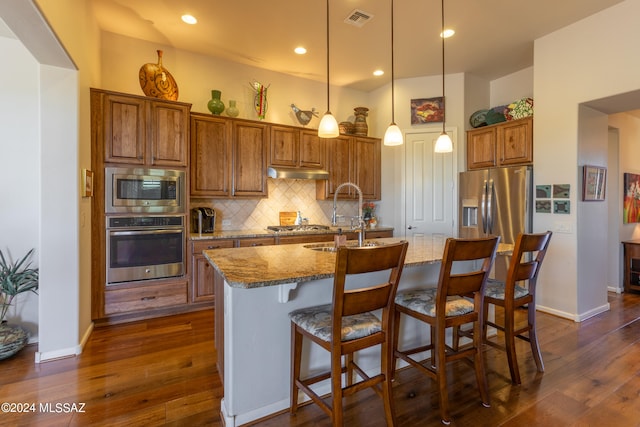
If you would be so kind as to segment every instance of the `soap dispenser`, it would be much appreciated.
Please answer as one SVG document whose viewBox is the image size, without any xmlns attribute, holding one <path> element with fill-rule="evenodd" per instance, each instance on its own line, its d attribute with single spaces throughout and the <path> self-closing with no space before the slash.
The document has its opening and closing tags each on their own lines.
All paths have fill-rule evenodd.
<svg viewBox="0 0 640 427">
<path fill-rule="evenodd" d="M 302 225 L 302 218 L 301 211 L 297 211 L 297 215 L 295 220 L 294 225 Z"/>
</svg>

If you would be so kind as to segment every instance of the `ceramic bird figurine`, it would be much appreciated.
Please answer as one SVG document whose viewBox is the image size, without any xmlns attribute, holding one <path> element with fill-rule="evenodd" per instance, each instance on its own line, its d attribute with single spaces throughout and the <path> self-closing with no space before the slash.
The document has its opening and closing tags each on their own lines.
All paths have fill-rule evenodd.
<svg viewBox="0 0 640 427">
<path fill-rule="evenodd" d="M 313 107 L 310 111 L 308 110 L 300 110 L 295 104 L 291 104 L 291 107 L 295 114 L 300 124 L 304 126 L 309 123 L 313 116 L 318 117 L 318 114 Z"/>
</svg>

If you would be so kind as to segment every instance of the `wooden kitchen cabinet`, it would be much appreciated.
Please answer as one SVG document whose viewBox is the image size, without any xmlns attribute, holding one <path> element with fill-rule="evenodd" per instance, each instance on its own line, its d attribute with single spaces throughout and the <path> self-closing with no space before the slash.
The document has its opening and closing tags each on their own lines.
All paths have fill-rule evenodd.
<svg viewBox="0 0 640 427">
<path fill-rule="evenodd" d="M 191 114 L 191 130 L 190 195 L 198 197 L 229 197 L 231 193 L 230 183 L 231 179 L 232 137 L 231 139 L 232 130 L 231 121 L 218 116 L 195 114 Z"/>
<path fill-rule="evenodd" d="M 101 137 L 100 145 L 104 151 L 103 163 L 112 163 L 153 167 L 187 167 L 190 104 L 162 100 L 147 97 L 117 93 L 95 89 L 91 89 L 92 107 L 92 120 L 96 123 L 100 123 Z"/>
<path fill-rule="evenodd" d="M 192 247 L 191 264 L 192 268 L 191 283 L 191 301 L 195 303 L 211 301 L 215 300 L 214 269 L 203 254 L 203 250 L 209 250 L 223 248 L 233 248 L 236 242 L 232 239 L 212 239 L 210 240 L 201 240 L 192 242 Z"/>
<path fill-rule="evenodd" d="M 157 280 L 157 284 L 151 283 L 139 283 L 135 286 L 125 286 L 114 289 L 110 289 L 105 292 L 105 307 L 104 311 L 107 316 L 111 315 L 124 314 L 154 309 L 164 308 L 187 304 L 187 280 L 184 281 L 161 283 Z"/>
<path fill-rule="evenodd" d="M 282 126 L 270 125 L 270 132 L 269 157 L 268 165 L 272 166 L 278 166 L 302 168 L 317 169 L 324 169 L 324 139 L 317 136 L 317 131 L 307 130 L 289 126 Z"/>
<path fill-rule="evenodd" d="M 264 123 L 244 120 L 233 120 L 232 125 L 232 197 L 267 197 L 267 189 L 266 160 L 269 140 L 268 125 Z"/>
<path fill-rule="evenodd" d="M 523 119 L 505 122 L 467 131 L 467 170 L 501 166 L 531 164 L 533 160 L 533 117 L 528 117 Z"/>
<path fill-rule="evenodd" d="M 339 185 L 346 182 L 356 183 L 361 189 L 365 200 L 380 200 L 381 196 L 381 140 L 376 138 L 360 137 L 342 135 L 335 138 L 325 140 L 325 166 L 329 173 L 329 180 L 316 182 L 316 199 L 333 199 L 336 190 Z M 339 199 L 357 199 L 357 193 L 352 187 L 342 188 L 338 196 Z"/>
<path fill-rule="evenodd" d="M 193 113 L 191 117 L 191 163 L 190 168 L 191 176 L 190 195 L 196 197 L 226 198 L 241 197 L 263 197 L 267 196 L 266 173 L 266 158 L 269 138 L 268 127 L 266 123 Z"/>
<path fill-rule="evenodd" d="M 640 292 L 640 240 L 634 240 L 622 242 L 624 249 L 624 291 L 627 292 L 633 291 Z"/>
</svg>

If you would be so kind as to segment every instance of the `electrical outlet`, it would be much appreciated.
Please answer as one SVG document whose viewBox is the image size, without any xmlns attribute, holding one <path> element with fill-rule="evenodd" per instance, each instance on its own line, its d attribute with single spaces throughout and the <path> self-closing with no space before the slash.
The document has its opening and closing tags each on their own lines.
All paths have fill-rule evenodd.
<svg viewBox="0 0 640 427">
<path fill-rule="evenodd" d="M 227 226 L 231 225 L 231 224 L 230 220 L 222 220 L 222 226 Z"/>
<path fill-rule="evenodd" d="M 572 233 L 572 223 L 568 222 L 556 222 L 555 224 L 554 231 L 558 233 L 564 233 L 568 234 Z"/>
</svg>

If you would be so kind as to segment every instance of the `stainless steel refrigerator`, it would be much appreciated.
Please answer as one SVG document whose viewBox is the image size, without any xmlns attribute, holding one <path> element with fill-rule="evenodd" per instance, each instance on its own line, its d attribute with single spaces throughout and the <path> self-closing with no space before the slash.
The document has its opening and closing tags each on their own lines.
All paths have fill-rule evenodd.
<svg viewBox="0 0 640 427">
<path fill-rule="evenodd" d="M 474 238 L 492 235 L 497 235 L 501 237 L 501 242 L 513 244 L 519 232 L 532 232 L 533 186 L 533 170 L 531 166 L 513 166 L 461 172 L 459 178 L 459 238 Z M 506 261 L 496 261 L 496 277 L 501 279 Z"/>
</svg>

